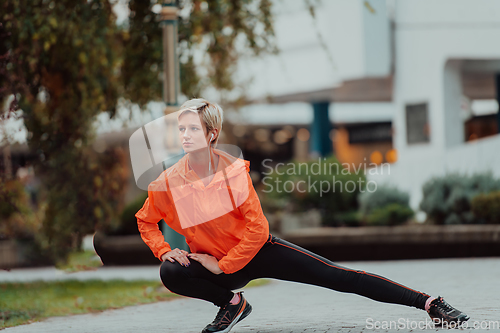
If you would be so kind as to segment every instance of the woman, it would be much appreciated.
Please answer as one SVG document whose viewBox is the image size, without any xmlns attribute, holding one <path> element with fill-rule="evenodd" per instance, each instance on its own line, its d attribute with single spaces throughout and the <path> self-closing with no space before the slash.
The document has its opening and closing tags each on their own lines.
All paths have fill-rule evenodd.
<svg viewBox="0 0 500 333">
<path fill-rule="evenodd" d="M 459 323 L 470 319 L 467 315 L 452 307 L 440 297 L 435 298 L 374 274 L 342 267 L 316 254 L 269 234 L 268 223 L 262 211 L 259 200 L 249 176 L 249 162 L 236 158 L 214 147 L 217 143 L 222 126 L 223 112 L 218 105 L 202 99 L 194 99 L 182 104 L 178 117 L 179 136 L 186 154 L 180 161 L 165 171 L 148 187 L 148 198 L 136 216 L 141 237 L 163 263 L 160 269 L 161 279 L 166 288 L 177 294 L 209 301 L 221 308 L 214 321 L 206 326 L 202 332 L 229 332 L 234 325 L 250 314 L 252 308 L 240 292 L 236 293 L 232 291 L 243 287 L 250 281 L 259 278 L 273 278 L 310 284 L 344 292 L 355 293 L 378 301 L 412 306 L 427 311 L 436 323 Z M 171 248 L 156 225 L 162 218 L 173 229 L 185 237 L 191 252 Z"/>
</svg>

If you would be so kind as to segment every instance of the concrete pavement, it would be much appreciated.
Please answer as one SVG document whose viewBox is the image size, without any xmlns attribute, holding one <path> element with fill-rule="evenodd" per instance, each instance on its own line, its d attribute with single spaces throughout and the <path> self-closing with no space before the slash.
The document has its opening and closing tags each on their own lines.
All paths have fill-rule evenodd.
<svg viewBox="0 0 500 333">
<path fill-rule="evenodd" d="M 93 279 L 106 280 L 120 279 L 125 280 L 156 280 L 160 281 L 159 274 L 159 266 L 129 266 L 125 267 L 100 267 L 96 270 L 82 271 L 71 273 L 67 273 L 54 267 L 32 268 L 23 268 L 13 269 L 9 271 L 4 270 L 0 270 L 0 282 L 21 282 L 42 281 L 77 280 L 89 280 Z"/>
<path fill-rule="evenodd" d="M 426 324 L 427 314 L 420 310 L 403 306 L 381 303 L 355 295 L 331 291 L 324 288 L 274 280 L 269 284 L 259 287 L 245 289 L 245 295 L 254 308 L 252 314 L 233 328 L 232 332 L 248 333 L 269 332 L 389 332 L 382 325 L 392 325 L 392 331 L 409 332 L 417 332 L 443 330 L 431 328 L 418 329 Z M 500 258 L 481 258 L 479 259 L 447 259 L 400 261 L 339 263 L 344 266 L 376 273 L 413 288 L 436 296 L 441 295 L 451 304 L 471 315 L 470 327 L 460 332 L 477 332 L 482 330 L 473 328 L 474 325 L 480 325 L 492 332 L 499 332 L 500 318 Z M 205 325 L 212 321 L 218 309 L 210 303 L 196 299 L 182 298 L 175 300 L 106 311 L 100 313 L 51 318 L 42 322 L 6 329 L 5 333 L 45 332 L 49 333 L 86 332 L 152 332 L 200 332 Z"/>
</svg>

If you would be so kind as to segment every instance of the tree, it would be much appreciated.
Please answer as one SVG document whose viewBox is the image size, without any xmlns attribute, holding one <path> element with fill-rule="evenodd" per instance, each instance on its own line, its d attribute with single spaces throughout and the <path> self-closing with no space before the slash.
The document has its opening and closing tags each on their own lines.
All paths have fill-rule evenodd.
<svg viewBox="0 0 500 333">
<path fill-rule="evenodd" d="M 4 101 L 10 96 L 15 96 L 9 107 L 10 112 L 21 109 L 27 130 L 29 147 L 39 158 L 36 166 L 37 174 L 41 175 L 46 193 L 47 203 L 42 231 L 43 246 L 55 260 L 64 259 L 69 252 L 80 247 L 83 235 L 93 232 L 96 226 L 110 224 L 120 211 L 126 178 L 124 152 L 117 148 L 112 148 L 101 154 L 94 152 L 90 145 L 95 136 L 92 130 L 92 125 L 97 115 L 104 111 L 114 116 L 118 97 L 143 106 L 150 101 L 161 99 L 161 82 L 157 79 L 162 67 L 161 36 L 158 19 L 151 10 L 155 2 L 131 0 L 129 24 L 118 28 L 111 4 L 108 0 L 5 0 L 0 5 L 0 13 L 2 17 L 0 51 L 0 99 Z M 271 40 L 273 35 L 271 15 L 271 4 L 269 0 L 210 0 L 206 1 L 179 2 L 181 9 L 190 6 L 189 15 L 181 19 L 179 24 L 181 55 L 182 91 L 187 97 L 196 96 L 209 84 L 222 91 L 232 90 L 233 86 L 231 75 L 239 54 L 244 51 L 234 47 L 239 35 L 247 39 L 247 48 L 256 54 L 273 50 Z M 209 59 L 208 75 L 203 78 L 194 62 L 191 49 L 206 42 Z"/>
<path fill-rule="evenodd" d="M 4 96 L 14 93 L 15 101 L 23 111 L 25 125 L 29 132 L 28 143 L 31 151 L 36 152 L 39 157 L 37 172 L 42 178 L 47 195 L 47 204 L 42 230 L 45 247 L 53 258 L 62 259 L 72 249 L 79 248 L 83 235 L 93 231 L 96 225 L 109 223 L 120 206 L 125 173 L 122 166 L 124 153 L 115 148 L 101 156 L 88 147 L 93 138 L 92 125 L 96 115 L 104 109 L 114 113 L 120 79 L 117 71 L 119 64 L 117 30 L 110 3 L 105 1 L 33 1 L 16 0 L 3 2 L 4 24 L 8 37 L 1 42 L 7 58 L 7 75 L 2 83 Z"/>
</svg>

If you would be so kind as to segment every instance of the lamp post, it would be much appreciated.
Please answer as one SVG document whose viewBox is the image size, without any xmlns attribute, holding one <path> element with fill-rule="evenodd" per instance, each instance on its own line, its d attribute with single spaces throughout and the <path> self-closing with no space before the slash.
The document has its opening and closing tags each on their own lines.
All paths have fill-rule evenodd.
<svg viewBox="0 0 500 333">
<path fill-rule="evenodd" d="M 178 46 L 178 9 L 176 0 L 164 0 L 161 12 L 160 11 L 163 42 L 163 99 L 166 105 L 165 114 L 177 111 L 179 106 L 178 99 L 180 88 L 179 59 L 177 52 Z M 168 226 L 164 221 L 162 221 L 161 228 L 166 242 L 169 243 L 172 249 L 177 248 L 187 250 L 188 248 L 183 236 L 179 234 Z"/>
<path fill-rule="evenodd" d="M 165 113 L 169 113 L 178 109 L 178 99 L 180 82 L 179 63 L 177 51 L 178 47 L 178 23 L 177 19 L 178 15 L 178 8 L 175 0 L 164 0 L 161 12 L 161 24 L 163 35 L 163 99 L 167 106 Z"/>
<path fill-rule="evenodd" d="M 498 103 L 497 118 L 497 133 L 500 133 L 500 73 L 496 73 L 495 75 L 495 79 L 496 99 Z"/>
</svg>

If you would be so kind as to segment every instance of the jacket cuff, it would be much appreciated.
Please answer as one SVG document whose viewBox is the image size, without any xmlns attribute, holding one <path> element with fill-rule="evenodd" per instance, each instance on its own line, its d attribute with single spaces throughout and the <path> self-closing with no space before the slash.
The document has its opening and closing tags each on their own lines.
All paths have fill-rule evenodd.
<svg viewBox="0 0 500 333">
<path fill-rule="evenodd" d="M 162 261 L 161 256 L 162 258 L 162 255 L 170 251 L 171 251 L 171 249 L 169 245 L 166 245 L 166 246 L 158 251 L 158 255 L 157 258 L 161 261 Z"/>
<path fill-rule="evenodd" d="M 226 274 L 230 274 L 230 273 L 226 267 L 225 263 L 224 262 L 222 258 L 219 262 L 218 260 L 218 265 L 221 270 Z"/>
</svg>

